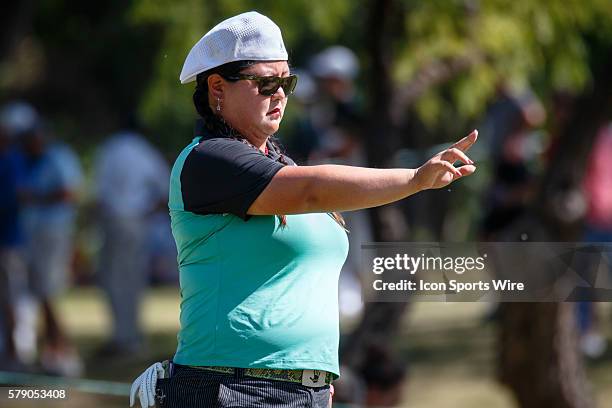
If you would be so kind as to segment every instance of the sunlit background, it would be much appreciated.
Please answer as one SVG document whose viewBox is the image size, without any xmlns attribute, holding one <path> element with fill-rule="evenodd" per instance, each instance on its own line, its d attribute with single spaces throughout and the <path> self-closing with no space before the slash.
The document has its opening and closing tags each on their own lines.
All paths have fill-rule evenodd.
<svg viewBox="0 0 612 408">
<path fill-rule="evenodd" d="M 67 2 L 25 0 L 5 5 L 0 17 L 0 179 L 0 267 L 4 270 L 0 334 L 0 383 L 67 388 L 69 399 L 48 406 L 126 407 L 129 383 L 152 362 L 171 358 L 175 350 L 180 298 L 176 254 L 166 207 L 168 171 L 180 150 L 192 140 L 196 113 L 192 102 L 193 84 L 181 85 L 178 78 L 185 56 L 196 41 L 216 23 L 238 13 L 256 9 L 280 25 L 293 69 L 300 77 L 295 95 L 291 95 L 278 138 L 288 154 L 301 164 L 333 163 L 375 167 L 417 167 L 433 154 L 478 127 L 480 140 L 469 153 L 479 168 L 474 175 L 441 190 L 423 192 L 404 201 L 374 210 L 347 214 L 351 251 L 340 280 L 342 374 L 334 406 L 471 407 L 612 407 L 612 311 L 609 304 L 364 303 L 360 295 L 364 272 L 359 264 L 359 244 L 376 241 L 612 241 L 612 101 L 612 8 L 609 0 L 480 0 L 401 1 L 397 0 L 257 1 L 223 0 Z M 18 177 L 13 172 L 13 149 L 26 153 L 24 172 Z M 0 394 L 0 407 L 35 406 L 35 401 L 14 402 Z M 20 179 L 27 187 L 24 194 L 15 197 L 14 186 Z"/>
</svg>

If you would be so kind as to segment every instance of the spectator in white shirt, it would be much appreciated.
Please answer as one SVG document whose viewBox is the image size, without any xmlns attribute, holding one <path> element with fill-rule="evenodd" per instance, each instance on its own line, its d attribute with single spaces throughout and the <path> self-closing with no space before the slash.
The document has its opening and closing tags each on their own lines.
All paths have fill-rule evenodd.
<svg viewBox="0 0 612 408">
<path fill-rule="evenodd" d="M 160 205 L 167 206 L 169 166 L 160 153 L 139 134 L 133 131 L 121 131 L 109 137 L 97 154 L 95 165 L 96 198 L 99 208 L 99 214 L 104 237 L 99 266 L 99 280 L 109 299 L 113 317 L 113 329 L 112 338 L 100 351 L 101 355 L 129 354 L 141 349 L 142 339 L 138 319 L 138 307 L 149 276 L 145 268 L 146 254 L 145 244 L 148 218 Z"/>
</svg>

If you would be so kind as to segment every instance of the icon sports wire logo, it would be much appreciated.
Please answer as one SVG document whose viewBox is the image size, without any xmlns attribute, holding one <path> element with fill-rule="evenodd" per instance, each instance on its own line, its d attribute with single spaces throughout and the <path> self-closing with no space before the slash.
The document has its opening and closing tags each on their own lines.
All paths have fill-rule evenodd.
<svg viewBox="0 0 612 408">
<path fill-rule="evenodd" d="M 389 257 L 375 257 L 372 261 L 372 273 L 379 275 L 387 271 L 397 270 L 398 271 L 405 271 L 412 275 L 419 271 L 452 271 L 459 275 L 472 270 L 482 271 L 485 267 L 485 260 L 488 254 L 478 257 L 427 256 L 424 254 L 414 257 L 407 254 L 396 254 L 395 256 Z"/>
<path fill-rule="evenodd" d="M 608 273 L 612 265 L 612 242 L 587 243 L 575 242 L 406 242 L 402 243 L 362 243 L 361 264 L 368 272 L 364 300 L 377 302 L 430 301 L 539 302 L 570 302 L 583 301 L 612 302 L 612 282 Z"/>
</svg>

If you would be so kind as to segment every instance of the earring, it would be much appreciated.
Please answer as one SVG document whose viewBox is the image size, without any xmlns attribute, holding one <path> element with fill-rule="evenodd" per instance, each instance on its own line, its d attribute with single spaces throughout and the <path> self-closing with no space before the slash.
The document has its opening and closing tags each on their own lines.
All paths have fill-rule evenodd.
<svg viewBox="0 0 612 408">
<path fill-rule="evenodd" d="M 217 102 L 216 111 L 219 112 L 221 111 L 221 104 L 220 99 L 221 98 L 217 97 Z"/>
</svg>

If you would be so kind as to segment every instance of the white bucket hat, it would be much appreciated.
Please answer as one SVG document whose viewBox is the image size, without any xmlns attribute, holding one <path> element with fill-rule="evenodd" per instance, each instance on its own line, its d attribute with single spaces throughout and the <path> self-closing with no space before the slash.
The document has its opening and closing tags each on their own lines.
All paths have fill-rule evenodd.
<svg viewBox="0 0 612 408">
<path fill-rule="evenodd" d="M 280 29 L 271 19 L 259 13 L 251 11 L 227 19 L 218 24 L 202 37 L 193 47 L 187 56 L 180 75 L 180 81 L 184 84 L 195 80 L 198 74 L 226 63 L 243 60 L 267 61 L 282 60 L 288 60 L 288 55 L 283 42 Z"/>
</svg>

